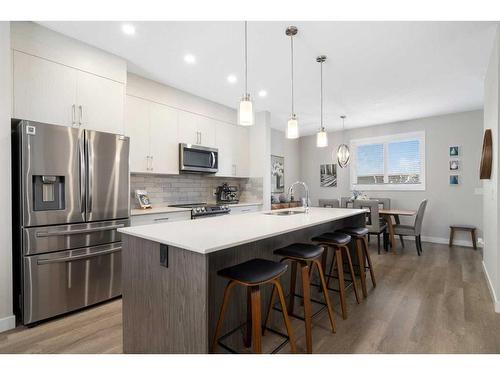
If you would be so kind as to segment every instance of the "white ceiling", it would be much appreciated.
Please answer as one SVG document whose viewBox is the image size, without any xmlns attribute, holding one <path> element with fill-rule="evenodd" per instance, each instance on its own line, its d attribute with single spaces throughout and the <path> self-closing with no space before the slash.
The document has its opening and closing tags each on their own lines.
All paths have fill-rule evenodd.
<svg viewBox="0 0 500 375">
<path fill-rule="evenodd" d="M 357 127 L 481 108 L 483 101 L 483 81 L 493 42 L 495 23 L 479 22 L 262 22 L 248 23 L 249 53 L 249 89 L 255 100 L 257 110 L 269 110 L 272 114 L 274 128 L 285 129 L 290 110 L 290 43 L 284 32 L 286 27 L 291 24 L 298 26 L 299 32 L 295 40 L 295 86 L 296 108 L 302 135 L 315 133 L 319 123 L 319 64 L 314 60 L 318 54 L 326 54 L 328 59 L 324 66 L 325 122 L 329 131 L 342 127 L 338 116 L 347 114 L 346 127 Z M 130 22 L 137 28 L 134 37 L 122 34 L 120 22 L 39 22 L 50 28 L 125 58 L 129 61 L 129 71 L 235 108 L 243 90 L 243 22 L 177 22 Z M 198 62 L 192 66 L 182 60 L 186 52 L 195 55 Z M 238 84 L 230 85 L 225 78 L 232 73 L 238 77 Z M 262 88 L 268 92 L 267 98 L 258 98 L 257 93 Z"/>
</svg>

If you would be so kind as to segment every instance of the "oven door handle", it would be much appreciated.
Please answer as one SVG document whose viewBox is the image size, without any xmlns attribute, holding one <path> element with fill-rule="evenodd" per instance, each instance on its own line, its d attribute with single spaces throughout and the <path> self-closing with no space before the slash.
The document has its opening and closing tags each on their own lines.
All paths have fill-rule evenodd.
<svg viewBox="0 0 500 375">
<path fill-rule="evenodd" d="M 121 228 L 125 226 L 124 224 L 116 224 L 118 225 L 114 225 L 94 228 L 88 228 L 71 230 L 46 232 L 36 232 L 35 236 L 38 237 L 64 236 L 67 235 L 80 234 L 96 232 Z"/>
<path fill-rule="evenodd" d="M 106 250 L 89 254 L 78 255 L 59 258 L 49 259 L 51 258 L 45 259 L 41 259 L 37 260 L 37 264 L 40 265 L 55 263 L 69 262 L 79 260 L 96 257 L 99 256 L 106 255 L 121 251 L 123 247 L 119 246 L 121 247 L 117 247 L 110 249 Z"/>
</svg>

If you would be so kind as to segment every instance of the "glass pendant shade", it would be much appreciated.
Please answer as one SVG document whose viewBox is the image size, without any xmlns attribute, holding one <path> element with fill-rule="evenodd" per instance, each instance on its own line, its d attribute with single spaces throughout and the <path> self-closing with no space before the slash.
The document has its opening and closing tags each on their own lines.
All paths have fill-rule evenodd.
<svg viewBox="0 0 500 375">
<path fill-rule="evenodd" d="M 298 123 L 297 119 L 295 115 L 293 115 L 288 121 L 287 125 L 286 138 L 291 139 L 295 139 L 299 137 Z"/>
<path fill-rule="evenodd" d="M 328 146 L 328 139 L 327 132 L 323 129 L 322 129 L 317 133 L 316 142 L 316 146 L 319 148 L 323 148 Z"/>
<path fill-rule="evenodd" d="M 252 126 L 254 123 L 254 115 L 253 104 L 251 100 L 249 95 L 247 95 L 243 98 L 242 98 L 239 104 L 238 109 L 238 124 L 242 126 Z"/>
<path fill-rule="evenodd" d="M 341 168 L 345 168 L 348 164 L 350 159 L 350 152 L 349 148 L 346 144 L 342 144 L 338 147 L 337 154 L 337 159 L 338 163 Z"/>
</svg>

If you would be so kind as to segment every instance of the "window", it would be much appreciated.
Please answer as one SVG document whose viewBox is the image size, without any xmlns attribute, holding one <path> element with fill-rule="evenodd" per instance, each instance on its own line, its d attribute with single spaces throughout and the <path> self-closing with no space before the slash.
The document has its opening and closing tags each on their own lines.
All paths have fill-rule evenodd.
<svg viewBox="0 0 500 375">
<path fill-rule="evenodd" d="M 351 166 L 351 188 L 355 190 L 425 190 L 425 132 L 416 132 L 364 139 L 352 140 L 350 147 L 353 156 Z"/>
</svg>

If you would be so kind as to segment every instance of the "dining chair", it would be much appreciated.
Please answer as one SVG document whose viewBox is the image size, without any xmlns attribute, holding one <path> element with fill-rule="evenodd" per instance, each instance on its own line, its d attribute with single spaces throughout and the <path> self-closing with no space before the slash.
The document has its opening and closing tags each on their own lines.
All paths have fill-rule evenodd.
<svg viewBox="0 0 500 375">
<path fill-rule="evenodd" d="M 351 197 L 341 197 L 340 206 L 340 207 L 345 208 L 349 207 L 348 206 L 348 203 L 351 202 Z"/>
<path fill-rule="evenodd" d="M 363 209 L 369 209 L 370 211 L 367 222 L 366 227 L 369 231 L 369 234 L 373 234 L 377 236 L 377 244 L 378 252 L 380 255 L 380 235 L 383 234 L 384 244 L 385 249 L 385 233 L 387 230 L 387 224 L 384 220 L 380 218 L 379 213 L 379 201 L 374 199 L 375 200 L 354 200 L 353 205 L 354 208 Z"/>
<path fill-rule="evenodd" d="M 337 199 L 319 199 L 319 207 L 334 208 L 339 208 L 339 200 Z"/>
<path fill-rule="evenodd" d="M 400 236 L 401 240 L 405 236 L 414 236 L 415 238 L 417 253 L 420 256 L 423 251 L 421 241 L 421 232 L 423 220 L 424 215 L 427 203 L 427 200 L 423 200 L 420 204 L 416 215 L 414 225 L 408 225 L 396 224 L 394 227 L 394 233 Z"/>
<path fill-rule="evenodd" d="M 373 198 L 377 200 L 382 207 L 382 208 L 387 210 L 391 208 L 391 199 L 389 198 Z"/>
</svg>

